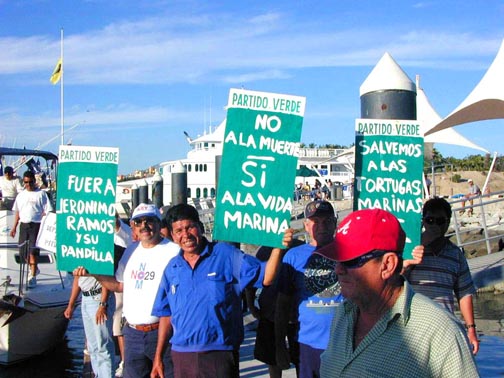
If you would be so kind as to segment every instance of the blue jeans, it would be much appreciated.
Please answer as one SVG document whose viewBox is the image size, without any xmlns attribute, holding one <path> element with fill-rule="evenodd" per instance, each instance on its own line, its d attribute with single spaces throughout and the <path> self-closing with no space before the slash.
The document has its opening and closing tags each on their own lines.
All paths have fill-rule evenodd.
<svg viewBox="0 0 504 378">
<path fill-rule="evenodd" d="M 300 352 L 300 369 L 299 378 L 320 378 L 320 356 L 324 350 L 320 349 L 313 348 L 308 345 L 299 342 Z"/>
<path fill-rule="evenodd" d="M 87 348 L 90 355 L 91 365 L 96 378 L 106 378 L 113 377 L 115 373 L 114 369 L 115 347 L 112 335 L 112 325 L 113 311 L 115 307 L 114 295 L 110 296 L 107 309 L 107 319 L 105 323 L 100 324 L 96 324 L 96 314 L 99 307 L 100 295 L 93 297 L 88 297 L 82 296 L 81 309 L 83 322 L 87 344 Z"/>
<path fill-rule="evenodd" d="M 127 324 L 123 327 L 124 345 L 124 352 L 125 356 L 124 363 L 124 378 L 149 378 L 151 371 L 157 345 L 158 335 L 158 329 L 146 332 L 137 330 L 132 328 Z M 173 367 L 171 357 L 171 344 L 168 343 L 163 356 L 164 374 L 164 378 L 173 378 Z"/>
</svg>

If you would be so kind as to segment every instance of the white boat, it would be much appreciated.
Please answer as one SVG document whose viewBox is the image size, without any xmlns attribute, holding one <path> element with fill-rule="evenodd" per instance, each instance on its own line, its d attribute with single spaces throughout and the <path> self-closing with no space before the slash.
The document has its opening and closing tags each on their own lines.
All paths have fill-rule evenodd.
<svg viewBox="0 0 504 378">
<path fill-rule="evenodd" d="M 159 163 L 159 172 L 163 181 L 163 205 L 169 205 L 172 201 L 172 174 L 185 169 L 187 173 L 187 197 L 195 199 L 210 199 L 215 197 L 218 171 L 222 154 L 226 120 L 224 120 L 212 131 L 193 139 L 186 134 L 186 138 L 190 148 L 186 158 Z M 324 184 L 329 178 L 333 182 L 348 186 L 349 194 L 353 178 L 354 157 L 353 148 L 347 150 L 341 149 L 317 148 L 300 148 L 298 156 L 298 167 L 304 165 L 319 172 L 317 178 Z M 151 194 L 155 176 L 119 182 L 116 197 L 117 203 L 129 204 L 131 200 L 131 192 L 133 187 L 147 186 L 148 200 L 152 200 Z M 297 177 L 295 182 L 308 181 L 312 186 L 316 177 Z M 124 218 L 124 207 L 129 208 L 125 206 L 118 206 L 118 210 Z"/>
<path fill-rule="evenodd" d="M 38 262 L 40 273 L 37 277 L 37 287 L 27 289 L 28 266 L 20 257 L 17 240 L 10 237 L 10 233 L 14 220 L 14 212 L 3 207 L 0 212 L 0 364 L 6 365 L 16 363 L 52 350 L 58 343 L 62 341 L 67 328 L 68 322 L 63 313 L 67 306 L 71 291 L 72 283 L 71 276 L 57 270 L 55 256 L 52 252 L 41 250 Z M 0 148 L 0 156 L 2 160 L 2 165 L 12 165 L 20 177 L 26 169 L 36 170 L 36 178 L 44 181 L 48 194 L 53 201 L 55 200 L 55 183 L 53 174 L 56 170 L 57 156 L 49 152 L 35 150 Z"/>
</svg>

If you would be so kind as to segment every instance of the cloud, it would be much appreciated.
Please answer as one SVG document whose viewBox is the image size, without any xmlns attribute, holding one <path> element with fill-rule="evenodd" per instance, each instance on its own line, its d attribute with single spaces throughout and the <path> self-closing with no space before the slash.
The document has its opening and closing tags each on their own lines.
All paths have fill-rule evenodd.
<svg viewBox="0 0 504 378">
<path fill-rule="evenodd" d="M 82 32 L 78 34 L 68 33 L 65 38 L 65 81 L 68 85 L 83 84 L 149 84 L 246 82 L 269 79 L 287 79 L 291 77 L 289 70 L 306 68 L 373 65 L 386 51 L 405 64 L 425 67 L 450 68 L 466 69 L 478 69 L 487 65 L 486 58 L 495 52 L 501 39 L 467 33 L 448 32 L 441 29 L 417 30 L 401 30 L 400 26 L 391 26 L 385 30 L 380 28 L 339 29 L 336 23 L 330 28 L 315 28 L 309 23 L 278 12 L 265 12 L 247 16 L 238 16 L 225 13 L 215 14 L 172 14 L 111 23 L 100 29 Z M 21 74 L 44 72 L 44 82 L 52 70 L 59 53 L 59 41 L 42 36 L 0 38 L 0 51 L 10 51 L 0 57 L 0 75 Z"/>
</svg>

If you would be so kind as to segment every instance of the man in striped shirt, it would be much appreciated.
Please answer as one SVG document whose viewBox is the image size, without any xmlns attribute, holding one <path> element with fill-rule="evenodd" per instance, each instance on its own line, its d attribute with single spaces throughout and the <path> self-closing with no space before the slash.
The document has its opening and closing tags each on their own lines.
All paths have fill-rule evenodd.
<svg viewBox="0 0 504 378">
<path fill-rule="evenodd" d="M 448 229 L 452 213 L 450 204 L 444 198 L 434 198 L 427 201 L 423 208 L 423 222 L 422 245 L 424 245 L 424 255 L 421 264 L 411 266 L 405 271 L 405 276 L 413 287 L 414 291 L 423 294 L 438 303 L 452 313 L 454 313 L 456 300 L 459 306 L 461 314 L 465 322 L 469 340 L 472 346 L 474 355 L 479 351 L 479 345 L 474 318 L 472 295 L 476 292 L 466 259 L 461 249 L 444 236 Z"/>
</svg>

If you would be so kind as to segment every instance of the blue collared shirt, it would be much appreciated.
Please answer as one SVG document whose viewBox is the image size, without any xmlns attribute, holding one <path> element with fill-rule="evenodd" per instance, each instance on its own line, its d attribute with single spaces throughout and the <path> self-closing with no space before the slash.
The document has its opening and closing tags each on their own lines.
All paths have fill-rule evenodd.
<svg viewBox="0 0 504 378">
<path fill-rule="evenodd" d="M 171 316 L 171 321 L 173 328 L 173 335 L 171 341 L 173 350 L 181 352 L 197 352 L 215 350 L 230 350 L 237 349 L 243 340 L 243 321 L 241 293 L 248 285 L 261 286 L 264 274 L 264 264 L 252 256 L 245 254 L 240 250 L 229 244 L 221 242 L 207 244 L 193 270 L 183 258 L 182 251 L 170 261 L 164 272 L 152 312 L 152 316 Z"/>
</svg>

